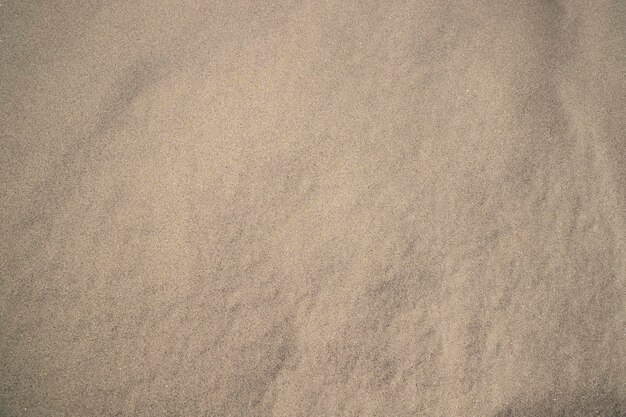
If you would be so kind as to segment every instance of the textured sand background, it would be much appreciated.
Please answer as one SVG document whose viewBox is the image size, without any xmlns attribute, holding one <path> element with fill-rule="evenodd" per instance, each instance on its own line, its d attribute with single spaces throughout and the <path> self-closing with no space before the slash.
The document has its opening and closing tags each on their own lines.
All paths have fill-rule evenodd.
<svg viewBox="0 0 626 417">
<path fill-rule="evenodd" d="M 0 414 L 10 416 L 531 416 L 626 416 L 626 67 L 625 63 L 626 1 L 326 1 L 2 0 L 0 7 L 0 274 Z"/>
</svg>

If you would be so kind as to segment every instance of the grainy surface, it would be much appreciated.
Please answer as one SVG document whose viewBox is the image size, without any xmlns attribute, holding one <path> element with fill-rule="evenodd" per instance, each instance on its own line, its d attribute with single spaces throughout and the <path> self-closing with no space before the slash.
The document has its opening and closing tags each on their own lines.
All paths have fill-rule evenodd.
<svg viewBox="0 0 626 417">
<path fill-rule="evenodd" d="M 3 0 L 0 5 L 0 276 L 0 414 L 10 416 L 526 416 L 626 416 L 626 208 L 625 67 L 626 2 L 618 0 L 578 1 L 325 1 Z"/>
</svg>

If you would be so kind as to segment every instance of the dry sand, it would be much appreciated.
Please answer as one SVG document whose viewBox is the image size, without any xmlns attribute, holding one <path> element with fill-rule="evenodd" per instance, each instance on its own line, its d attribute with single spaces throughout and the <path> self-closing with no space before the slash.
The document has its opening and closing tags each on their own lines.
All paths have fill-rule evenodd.
<svg viewBox="0 0 626 417">
<path fill-rule="evenodd" d="M 2 0 L 0 7 L 0 234 L 0 414 L 10 416 L 626 416 L 626 185 L 625 66 L 626 1 L 589 1 L 326 1 Z"/>
</svg>

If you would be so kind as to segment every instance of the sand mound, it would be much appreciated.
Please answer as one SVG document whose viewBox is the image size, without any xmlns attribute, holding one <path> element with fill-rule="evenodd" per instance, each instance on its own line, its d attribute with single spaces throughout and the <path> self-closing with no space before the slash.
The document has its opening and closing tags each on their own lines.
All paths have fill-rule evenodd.
<svg viewBox="0 0 626 417">
<path fill-rule="evenodd" d="M 0 6 L 0 213 L 0 414 L 20 416 L 180 415 L 237 416 L 626 416 L 626 126 L 625 3 L 620 1 L 323 1 L 59 1 L 55 2 L 6 0 Z"/>
</svg>

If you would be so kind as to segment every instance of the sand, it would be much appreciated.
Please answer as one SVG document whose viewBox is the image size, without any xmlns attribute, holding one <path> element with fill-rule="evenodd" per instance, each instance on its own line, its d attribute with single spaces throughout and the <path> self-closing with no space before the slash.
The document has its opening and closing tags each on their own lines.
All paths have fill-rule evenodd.
<svg viewBox="0 0 626 417">
<path fill-rule="evenodd" d="M 581 1 L 326 1 L 2 0 L 0 12 L 0 416 L 626 416 L 626 2 L 617 0 Z"/>
</svg>

